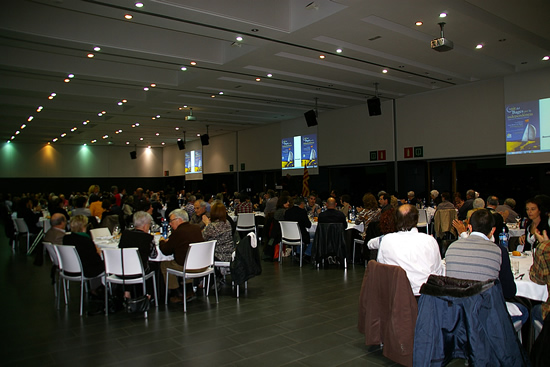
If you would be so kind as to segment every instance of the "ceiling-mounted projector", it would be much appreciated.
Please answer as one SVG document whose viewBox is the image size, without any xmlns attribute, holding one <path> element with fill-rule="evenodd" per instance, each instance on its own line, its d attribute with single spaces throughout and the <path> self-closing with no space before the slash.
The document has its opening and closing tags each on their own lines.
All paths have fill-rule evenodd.
<svg viewBox="0 0 550 367">
<path fill-rule="evenodd" d="M 444 37 L 444 33 L 443 28 L 445 24 L 446 23 L 442 22 L 437 24 L 441 25 L 440 26 L 441 30 L 441 36 L 442 37 L 431 40 L 431 48 L 439 52 L 443 52 L 452 50 L 454 46 L 452 41 L 449 40 Z"/>
<path fill-rule="evenodd" d="M 196 119 L 196 118 L 194 115 L 193 117 L 192 108 L 190 108 L 190 112 L 188 116 L 185 117 L 185 121 L 195 121 Z"/>
</svg>

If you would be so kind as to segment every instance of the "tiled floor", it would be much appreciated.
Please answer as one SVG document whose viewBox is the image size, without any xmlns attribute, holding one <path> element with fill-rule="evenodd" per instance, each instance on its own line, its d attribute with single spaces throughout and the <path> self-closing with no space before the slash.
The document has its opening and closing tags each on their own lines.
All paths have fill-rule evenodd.
<svg viewBox="0 0 550 367">
<path fill-rule="evenodd" d="M 176 365 L 209 366 L 390 366 L 395 364 L 382 356 L 380 351 L 365 346 L 363 337 L 357 330 L 358 300 L 364 269 L 361 265 L 347 270 L 333 269 L 314 270 L 309 264 L 301 268 L 287 259 L 281 267 L 276 263 L 263 262 L 263 275 L 250 280 L 247 292 L 242 291 L 240 299 L 236 299 L 227 285 L 222 289 L 218 305 L 213 294 L 208 298 L 200 296 L 188 305 L 188 314 L 183 314 L 183 305 L 160 305 L 158 310 L 152 309 L 147 320 L 120 312 L 106 317 L 102 315 L 80 317 L 78 313 L 78 285 L 72 284 L 71 300 L 68 307 L 55 308 L 53 289 L 49 280 L 49 260 L 41 267 L 34 266 L 32 258 L 20 253 L 13 254 L 3 236 L 0 251 L 3 275 L 0 279 L 3 296 L 1 361 L 3 366 L 163 366 Z"/>
</svg>

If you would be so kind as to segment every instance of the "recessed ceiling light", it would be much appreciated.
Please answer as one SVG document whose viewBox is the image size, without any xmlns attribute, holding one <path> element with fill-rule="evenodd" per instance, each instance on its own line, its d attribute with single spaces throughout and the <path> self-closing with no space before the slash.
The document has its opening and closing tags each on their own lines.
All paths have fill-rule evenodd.
<svg viewBox="0 0 550 367">
<path fill-rule="evenodd" d="M 262 81 L 261 80 L 261 78 L 256 78 L 255 80 L 258 82 Z"/>
<path fill-rule="evenodd" d="M 130 20 L 134 17 L 130 14 L 125 14 L 124 17 L 125 19 Z"/>
<path fill-rule="evenodd" d="M 163 145 L 165 145 L 165 142 L 160 143 Z"/>
<path fill-rule="evenodd" d="M 58 138 L 55 138 L 51 141 L 56 142 L 58 141 Z"/>
<path fill-rule="evenodd" d="M 152 117 L 152 120 L 155 120 L 156 118 L 157 117 Z"/>
<path fill-rule="evenodd" d="M 236 40 L 240 42 L 241 41 L 243 41 L 243 38 L 241 36 L 237 36 L 236 39 Z"/>
<path fill-rule="evenodd" d="M 126 145 L 129 145 L 131 143 L 128 141 L 126 141 Z"/>
<path fill-rule="evenodd" d="M 49 96 L 48 99 L 52 100 L 54 97 L 53 96 Z"/>
<path fill-rule="evenodd" d="M 142 137 L 140 137 L 139 140 L 142 141 L 145 139 Z"/>
<path fill-rule="evenodd" d="M 28 122 L 32 121 L 34 117 L 33 116 L 29 116 L 27 120 Z"/>
<path fill-rule="evenodd" d="M 196 133 L 198 134 L 196 135 L 200 137 L 200 133 Z"/>
<path fill-rule="evenodd" d="M 211 98 L 215 98 L 216 96 L 215 95 L 211 95 Z"/>
<path fill-rule="evenodd" d="M 440 13 L 439 17 L 441 18 L 445 18 L 447 15 L 447 13 L 445 12 L 441 12 L 443 13 Z"/>
<path fill-rule="evenodd" d="M 267 77 L 271 78 L 273 76 L 270 72 L 268 75 L 267 73 Z"/>
<path fill-rule="evenodd" d="M 320 55 L 319 58 L 321 59 L 325 59 L 325 55 Z"/>
<path fill-rule="evenodd" d="M 128 100 L 124 99 L 123 98 L 122 103 L 127 103 L 127 101 Z"/>
<path fill-rule="evenodd" d="M 82 123 L 83 125 L 87 125 L 89 122 L 89 120 L 84 121 Z"/>
<path fill-rule="evenodd" d="M 74 74 L 68 74 L 67 77 L 70 78 L 74 78 Z"/>
<path fill-rule="evenodd" d="M 541 59 L 544 61 L 548 61 L 550 58 L 550 56 L 546 55 L 548 56 L 545 56 Z"/>
<path fill-rule="evenodd" d="M 66 133 L 62 133 L 61 136 L 63 139 L 67 134 Z"/>
<path fill-rule="evenodd" d="M 20 134 L 20 131 L 19 130 L 15 132 L 15 136 L 16 135 Z"/>
<path fill-rule="evenodd" d="M 52 97 L 56 97 L 56 93 L 51 93 L 50 96 Z"/>
<path fill-rule="evenodd" d="M 69 83 L 70 81 L 71 80 L 67 78 L 65 79 L 64 80 L 65 83 Z"/>
<path fill-rule="evenodd" d="M 154 88 L 155 86 L 156 88 L 156 84 L 155 83 L 151 83 L 150 86 Z"/>
<path fill-rule="evenodd" d="M 102 117 L 100 116 L 104 115 L 102 113 L 98 113 L 98 116 Z"/>
<path fill-rule="evenodd" d="M 339 48 L 337 49 L 336 50 L 337 53 L 341 53 L 344 51 L 340 48 Z"/>
<path fill-rule="evenodd" d="M 135 123 L 135 126 L 140 126 L 140 124 L 139 123 Z"/>
<path fill-rule="evenodd" d="M 43 108 L 43 106 L 39 106 L 36 111 L 39 112 L 41 112 Z"/>
<path fill-rule="evenodd" d="M 122 102 L 119 102 L 116 104 L 120 106 L 124 104 Z"/>
<path fill-rule="evenodd" d="M 136 2 L 135 5 L 135 7 L 140 8 L 141 8 L 145 5 L 144 4 L 140 2 Z"/>
<path fill-rule="evenodd" d="M 89 58 L 93 58 L 95 55 L 92 53 L 90 53 L 86 56 Z"/>
<path fill-rule="evenodd" d="M 91 141 L 91 143 L 95 143 L 98 141 L 95 139 Z"/>
<path fill-rule="evenodd" d="M 149 88 L 148 87 L 144 87 L 143 90 L 145 91 L 149 91 Z"/>
<path fill-rule="evenodd" d="M 100 51 L 101 49 L 101 48 L 97 46 L 92 49 L 95 51 Z"/>
<path fill-rule="evenodd" d="M 149 145 L 148 144 L 147 149 L 151 149 L 151 146 Z"/>
<path fill-rule="evenodd" d="M 221 91 L 217 94 L 222 95 L 225 93 L 222 91 Z"/>
<path fill-rule="evenodd" d="M 108 135 L 107 134 L 102 137 L 104 139 L 108 138 Z"/>
<path fill-rule="evenodd" d="M 188 69 L 185 67 L 181 67 L 182 72 L 183 71 L 186 71 Z"/>
<path fill-rule="evenodd" d="M 22 124 L 20 128 L 23 129 L 27 126 L 24 124 L 23 125 Z"/>
<path fill-rule="evenodd" d="M 190 64 L 194 66 L 197 64 L 195 61 L 191 61 Z"/>
<path fill-rule="evenodd" d="M 155 135 L 158 136 L 161 134 L 157 132 Z"/>
<path fill-rule="evenodd" d="M 420 26 L 424 24 L 423 23 L 422 21 L 416 21 L 415 24 L 416 26 Z"/>
<path fill-rule="evenodd" d="M 478 49 L 482 49 L 483 48 L 483 44 L 477 44 L 475 48 Z"/>
<path fill-rule="evenodd" d="M 160 118 L 161 116 L 160 115 L 156 115 L 156 118 Z"/>
<path fill-rule="evenodd" d="M 106 114 L 106 111 L 101 111 L 102 114 Z"/>
<path fill-rule="evenodd" d="M 77 130 L 77 127 L 73 127 L 71 130 L 71 132 L 73 132 Z"/>
<path fill-rule="evenodd" d="M 84 142 L 83 146 L 87 146 L 86 142 L 85 144 Z"/>
<path fill-rule="evenodd" d="M 179 130 L 179 127 L 175 127 L 175 130 Z"/>
<path fill-rule="evenodd" d="M 11 140 L 15 139 L 15 136 L 11 136 L 10 140 L 11 138 Z"/>
<path fill-rule="evenodd" d="M 383 69 L 382 72 L 383 73 L 388 73 L 388 70 L 387 69 Z"/>
<path fill-rule="evenodd" d="M 250 30 L 253 32 L 257 32 L 260 30 L 258 29 L 254 28 Z"/>
</svg>

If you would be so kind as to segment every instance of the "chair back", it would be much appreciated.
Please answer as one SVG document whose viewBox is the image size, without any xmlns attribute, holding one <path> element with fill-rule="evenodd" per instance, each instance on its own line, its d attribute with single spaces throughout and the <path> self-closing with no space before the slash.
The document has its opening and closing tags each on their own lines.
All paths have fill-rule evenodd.
<svg viewBox="0 0 550 367">
<path fill-rule="evenodd" d="M 28 233 L 29 231 L 28 227 L 24 219 L 22 218 L 15 218 L 15 223 L 18 233 Z"/>
<path fill-rule="evenodd" d="M 82 274 L 82 268 L 81 261 L 75 246 L 63 245 L 53 245 L 57 253 L 59 262 L 60 269 L 62 273 L 70 273 L 73 275 L 77 276 Z"/>
<path fill-rule="evenodd" d="M 417 226 L 425 226 L 428 224 L 427 213 L 426 209 L 419 209 L 418 212 L 418 221 Z"/>
<path fill-rule="evenodd" d="M 454 209 L 440 209 L 435 212 L 434 219 L 434 223 L 435 233 L 437 238 L 442 238 L 446 232 L 450 232 L 455 238 L 457 235 L 456 229 L 452 225 L 454 219 L 457 219 L 457 211 Z"/>
<path fill-rule="evenodd" d="M 215 245 L 218 240 L 208 241 L 195 243 L 191 243 L 188 250 L 184 266 L 184 270 L 202 269 L 214 266 L 214 255 Z"/>
<path fill-rule="evenodd" d="M 43 242 L 44 247 L 45 247 L 54 266 L 59 267 L 59 261 L 58 256 L 53 245 L 54 244 L 52 244 L 48 242 Z"/>
<path fill-rule="evenodd" d="M 93 240 L 94 240 L 101 237 L 110 237 L 111 235 L 109 228 L 94 228 L 96 229 L 91 229 L 90 232 L 92 239 Z"/>
<path fill-rule="evenodd" d="M 299 245 L 302 241 L 300 228 L 299 227 L 298 222 L 284 221 L 280 221 L 279 223 L 281 227 L 282 237 L 282 241 L 286 244 L 290 244 L 295 243 Z"/>
<path fill-rule="evenodd" d="M 144 271 L 140 256 L 137 248 L 109 249 L 105 248 L 102 249 L 104 257 L 105 267 L 106 274 L 110 275 L 111 274 L 119 276 L 137 275 L 144 276 Z M 124 259 L 124 270 L 122 266 L 122 256 Z"/>
<path fill-rule="evenodd" d="M 237 225 L 237 230 L 254 230 L 255 228 L 255 217 L 254 213 L 240 213 L 238 214 Z"/>
<path fill-rule="evenodd" d="M 346 258 L 346 244 L 344 234 L 345 226 L 341 223 L 318 223 L 315 235 L 312 251 L 312 256 L 313 260 L 318 261 L 330 255 L 335 255 L 341 259 Z"/>
</svg>

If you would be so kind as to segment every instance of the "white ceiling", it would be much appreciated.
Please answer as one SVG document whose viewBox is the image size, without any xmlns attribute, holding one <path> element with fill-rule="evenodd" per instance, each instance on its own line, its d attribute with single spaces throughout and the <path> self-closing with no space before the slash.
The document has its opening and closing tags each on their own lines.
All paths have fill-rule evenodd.
<svg viewBox="0 0 550 367">
<path fill-rule="evenodd" d="M 144 7 L 138 9 L 131 0 L 19 0 L 4 2 L 0 16 L 0 140 L 7 141 L 18 131 L 15 142 L 46 143 L 58 137 L 56 144 L 103 144 L 174 145 L 186 130 L 187 141 L 195 139 L 209 127 L 210 136 L 300 117 L 314 106 L 317 97 L 319 113 L 361 104 L 374 95 L 374 83 L 378 83 L 382 100 L 391 99 L 550 66 L 550 61 L 542 61 L 543 56 L 550 54 L 550 0 L 471 0 L 253 0 L 143 0 Z M 445 21 L 445 37 L 454 42 L 454 50 L 442 53 L 430 49 L 430 40 L 439 36 L 440 21 Z M 198 120 L 185 122 L 190 107 Z M 63 81 L 69 73 L 76 75 L 68 84 Z M 438 16 L 443 10 L 449 14 L 444 20 Z M 485 45 L 481 50 L 474 49 L 478 43 Z M 57 94 L 53 100 L 47 100 L 52 92 Z M 131 20 L 124 19 L 125 14 L 134 15 Z M 37 106 L 44 106 L 41 113 L 36 112 Z M 419 27 L 414 24 L 418 20 L 425 22 Z M 128 101 L 121 106 L 116 104 L 124 99 Z M 95 46 L 101 47 L 101 51 L 93 52 Z"/>
</svg>

